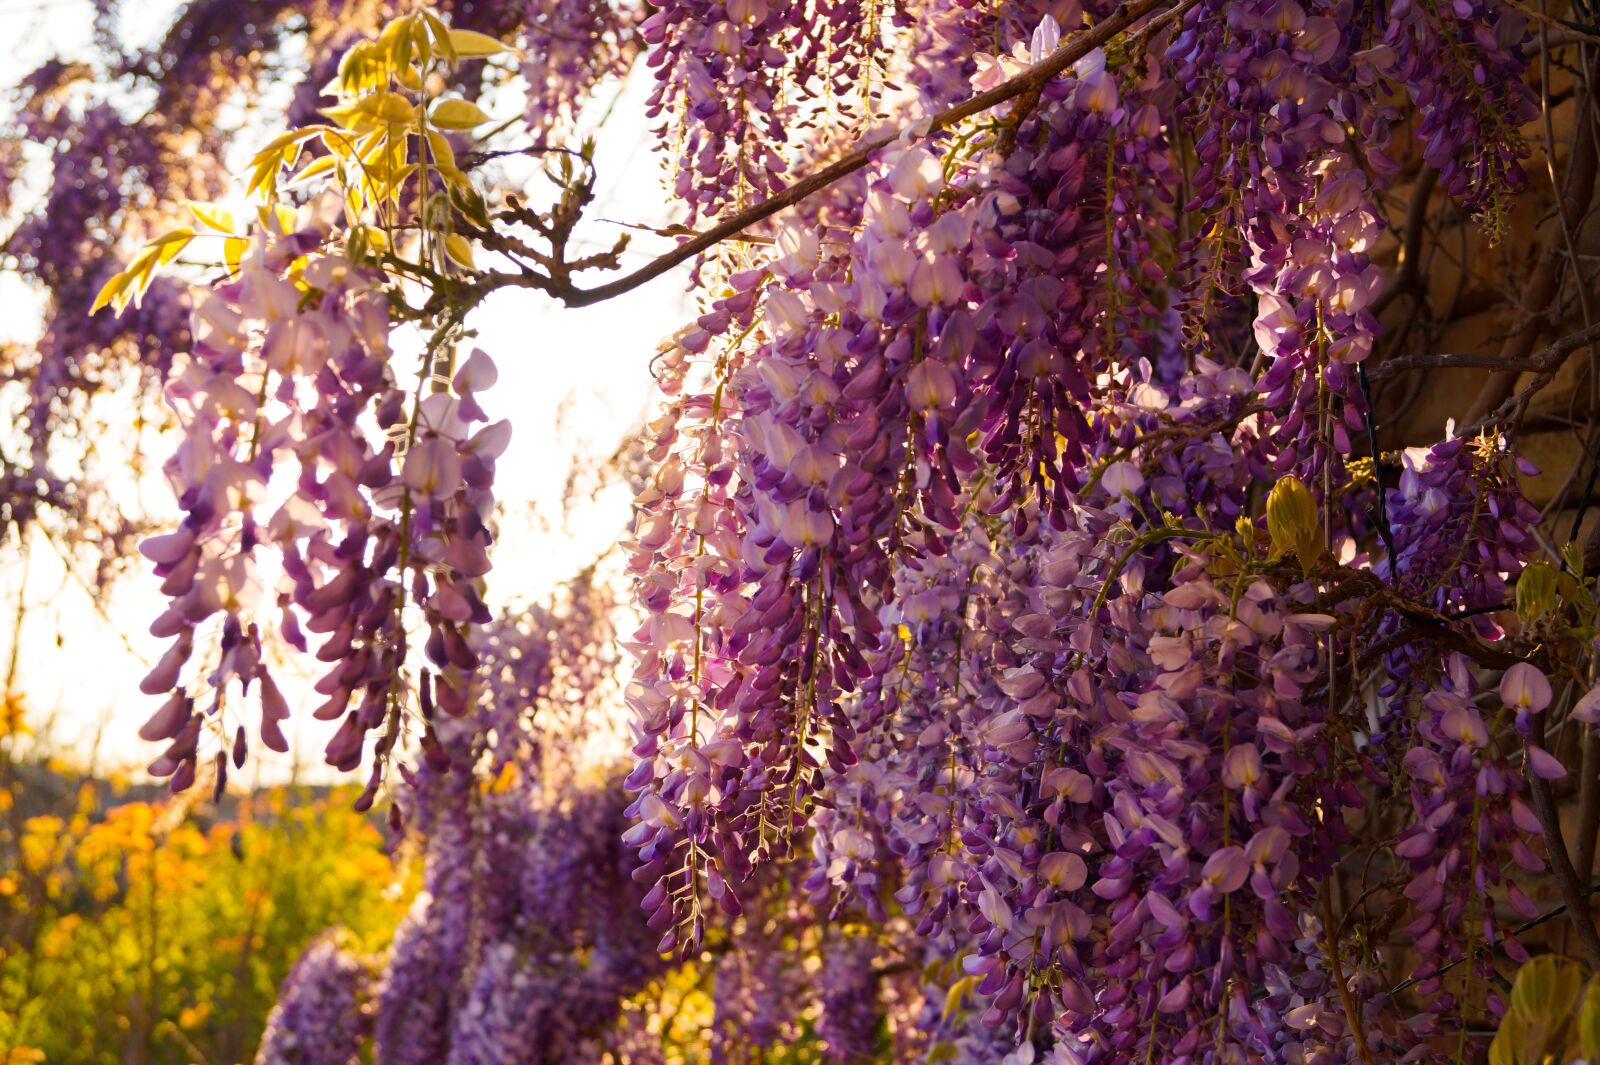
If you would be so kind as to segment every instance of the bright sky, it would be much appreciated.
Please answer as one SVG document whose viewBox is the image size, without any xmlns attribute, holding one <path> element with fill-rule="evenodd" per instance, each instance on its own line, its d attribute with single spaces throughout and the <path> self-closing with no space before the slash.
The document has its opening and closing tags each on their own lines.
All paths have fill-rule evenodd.
<svg viewBox="0 0 1600 1065">
<path fill-rule="evenodd" d="M 647 366 L 659 341 L 692 315 L 681 272 L 597 307 L 569 311 L 530 293 L 500 293 L 471 321 L 500 370 L 499 382 L 482 401 L 491 418 L 510 417 L 516 427 L 511 446 L 499 463 L 497 493 L 507 511 L 491 577 L 492 606 L 538 598 L 611 547 L 629 517 L 627 490 L 616 486 L 563 521 L 560 501 L 573 459 L 607 456 L 657 403 Z M 22 629 L 20 683 L 36 727 L 51 718 L 51 743 L 84 756 L 96 749 L 101 768 L 144 765 L 159 752 L 135 734 L 158 702 L 138 692 L 138 681 L 164 648 L 145 628 L 164 606 L 155 581 L 138 570 L 122 584 L 102 614 L 46 544 L 35 543 L 27 576 L 28 620 Z M 596 165 L 600 183 L 593 216 L 659 226 L 668 222 L 659 166 L 642 116 L 646 79 L 636 77 L 598 138 Z M 0 0 L 0 40 L 27 44 L 0 57 L 0 91 L 8 89 L 45 54 L 87 48 L 93 8 L 86 0 Z M 0 327 L 10 336 L 26 335 L 38 306 L 16 278 L 0 275 Z M 148 40 L 166 27 L 174 0 L 127 0 L 123 29 L 134 40 Z M 310 701 L 292 724 L 309 726 L 290 734 L 303 767 L 320 766 L 325 728 L 309 718 Z M 13 638 L 12 614 L 22 573 L 13 565 L 0 574 L 0 656 L 9 653 Z M 144 494 L 149 505 L 171 507 L 171 494 L 162 486 Z M 173 446 L 170 436 L 162 439 L 157 458 L 163 459 Z M 265 768 L 265 775 L 282 775 L 286 762 Z M 665 242 L 647 237 L 637 242 L 647 250 Z M 536 506 L 543 521 L 525 517 Z M 634 265 L 650 256 L 631 252 Z"/>
</svg>

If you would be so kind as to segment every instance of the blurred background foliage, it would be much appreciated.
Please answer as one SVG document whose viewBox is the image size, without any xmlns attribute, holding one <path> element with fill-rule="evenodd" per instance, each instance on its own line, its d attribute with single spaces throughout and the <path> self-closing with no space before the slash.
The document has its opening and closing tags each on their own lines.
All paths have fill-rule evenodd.
<svg viewBox="0 0 1600 1065">
<path fill-rule="evenodd" d="M 30 737 L 21 698 L 9 695 L 0 707 L 0 1065 L 47 1062 L 75 1065 L 215 1065 L 251 1059 L 280 984 L 310 940 L 331 926 L 342 925 L 364 951 L 381 952 L 416 891 L 415 861 L 391 859 L 378 821 L 352 811 L 352 790 L 283 785 L 211 803 L 129 783 L 116 774 L 99 775 L 49 756 L 48 746 Z"/>
<path fill-rule="evenodd" d="M 396 927 L 417 896 L 422 863 L 410 840 L 395 853 L 381 819 L 352 810 L 357 787 L 277 786 L 209 801 L 200 788 L 173 799 L 162 786 L 130 783 L 133 774 L 95 770 L 52 756 L 49 740 L 31 735 L 21 697 L 0 700 L 0 1065 L 228 1065 L 251 1062 L 281 985 L 308 944 L 332 928 L 378 969 Z M 650 1057 L 674 1065 L 703 1062 L 711 1058 L 716 965 L 688 963 L 666 970 L 623 1004 L 618 1027 L 660 1049 Z M 803 1010 L 773 1032 L 768 1046 L 742 1045 L 730 1060 L 761 1065 L 804 1065 L 825 1059 L 813 1016 Z M 815 951 L 790 941 L 783 948 L 798 964 L 816 967 Z M 728 946 L 719 940 L 708 945 L 707 962 Z M 886 1032 L 878 1059 L 891 1059 Z"/>
</svg>

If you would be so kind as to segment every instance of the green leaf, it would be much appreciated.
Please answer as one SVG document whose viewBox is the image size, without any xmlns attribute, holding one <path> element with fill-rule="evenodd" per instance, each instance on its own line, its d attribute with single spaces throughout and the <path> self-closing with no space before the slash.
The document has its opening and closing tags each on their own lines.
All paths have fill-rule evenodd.
<svg viewBox="0 0 1600 1065">
<path fill-rule="evenodd" d="M 960 1009 L 965 1005 L 978 981 L 976 975 L 968 975 L 958 980 L 948 989 L 942 1011 L 942 1017 L 946 1022 Z"/>
<path fill-rule="evenodd" d="M 1550 1021 L 1566 1017 L 1576 1004 L 1581 987 L 1581 975 L 1577 967 L 1552 955 L 1545 955 L 1529 961 L 1518 973 L 1512 988 L 1511 1011 L 1529 1021 Z"/>
<path fill-rule="evenodd" d="M 448 31 L 448 40 L 458 57 L 463 59 L 482 58 L 512 51 L 509 47 L 493 37 L 472 30 L 452 29 Z"/>
<path fill-rule="evenodd" d="M 239 231 L 233 215 L 229 211 L 216 205 L 186 199 L 186 205 L 199 223 L 208 228 L 222 233 L 233 234 Z"/>
<path fill-rule="evenodd" d="M 1600 978 L 1591 981 L 1584 993 L 1579 1013 L 1577 1024 L 1581 1056 L 1590 1061 L 1600 1060 Z"/>
<path fill-rule="evenodd" d="M 132 276 L 126 272 L 119 272 L 109 279 L 100 290 L 88 314 L 92 314 L 109 304 L 126 289 L 132 280 Z"/>
<path fill-rule="evenodd" d="M 436 105 L 431 115 L 431 123 L 439 128 L 450 130 L 468 130 L 489 121 L 489 116 L 473 103 L 464 100 L 446 99 Z"/>
</svg>

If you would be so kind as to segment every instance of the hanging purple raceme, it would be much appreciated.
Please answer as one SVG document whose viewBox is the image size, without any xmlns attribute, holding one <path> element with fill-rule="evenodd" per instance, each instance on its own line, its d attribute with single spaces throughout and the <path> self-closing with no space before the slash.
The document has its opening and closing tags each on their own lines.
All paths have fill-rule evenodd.
<svg viewBox="0 0 1600 1065">
<path fill-rule="evenodd" d="M 337 725 L 325 759 L 341 772 L 373 764 L 362 807 L 394 785 L 424 881 L 375 988 L 311 996 L 357 960 L 314 946 L 288 985 L 262 1054 L 291 1061 L 317 1012 L 342 1063 L 369 1027 L 375 1064 L 663 1060 L 669 1024 L 646 1012 L 690 985 L 710 1061 L 758 1061 L 780 1044 L 842 1063 L 883 1057 L 1033 1064 L 1418 1061 L 1477 1052 L 1479 1026 L 1506 1012 L 1502 958 L 1525 958 L 1511 919 L 1540 919 L 1546 784 L 1563 778 L 1561 727 L 1595 717 L 1592 696 L 1567 710 L 1589 664 L 1554 659 L 1589 628 L 1509 618 L 1526 574 L 1553 585 L 1545 616 L 1581 614 L 1578 574 L 1537 565 L 1539 513 L 1520 488 L 1534 472 L 1494 426 L 1384 455 L 1361 371 L 1378 347 L 1394 193 L 1437 178 L 1453 205 L 1496 229 L 1523 186 L 1531 22 L 1495 0 L 968 3 L 883 8 L 869 0 L 669 0 L 657 7 L 578 0 L 460 3 L 457 28 L 520 38 L 518 51 L 408 15 L 337 70 L 361 151 L 346 182 L 343 205 L 265 214 L 234 272 L 192 295 L 151 287 L 137 323 L 185 434 L 167 469 L 184 515 L 177 531 L 144 542 L 168 602 L 154 629 L 171 644 L 142 687 L 167 699 L 142 732 L 167 747 L 150 768 L 182 789 L 213 759 L 218 788 L 254 741 L 282 751 L 289 705 L 266 665 L 276 639 L 324 663 L 314 715 Z M 487 605 L 495 465 L 509 434 L 480 405 L 497 372 L 484 352 L 456 352 L 469 302 L 515 284 L 576 302 L 594 293 L 497 230 L 503 220 L 563 243 L 561 215 L 593 190 L 578 183 L 552 216 L 479 194 L 493 154 L 563 152 L 594 89 L 624 75 L 637 52 L 655 78 L 648 106 L 681 219 L 696 228 L 768 199 L 837 158 L 851 171 L 806 201 L 748 220 L 694 263 L 698 313 L 651 361 L 664 404 L 647 430 L 624 566 L 639 616 L 617 662 L 606 582 L 592 569 L 548 605 L 493 617 Z M 0 470 L 0 521 L 73 501 L 36 441 L 75 397 L 90 341 L 125 343 L 127 324 L 51 325 L 27 381 L 32 460 Z M 482 60 L 475 83 L 525 82 L 524 129 L 486 131 L 485 153 L 446 152 L 479 117 L 420 76 L 455 41 Z M 98 106 L 80 116 L 112 184 L 164 170 Z M 73 249 L 109 216 L 71 196 L 95 157 L 61 150 L 49 186 Z M 97 268 L 45 258 L 51 222 L 27 219 L 25 263 L 61 296 L 99 279 Z M 627 704 L 631 773 L 593 767 L 616 695 Z M 215 47 L 225 67 L 274 42 L 295 4 Z M 984 110 L 949 108 L 1065 55 L 1076 60 Z M 395 365 L 411 322 L 430 329 L 414 391 Z M 225 4 L 191 6 L 180 25 L 221 35 Z M 267 178 L 300 166 L 295 134 L 265 152 Z M 180 35 L 156 57 L 170 67 L 203 49 Z M 77 114 L 34 109 L 36 141 Z"/>
<path fill-rule="evenodd" d="M 871 85 L 865 69 L 878 61 L 878 6 L 874 0 L 839 0 L 814 6 L 791 0 L 670 0 L 643 21 L 638 31 L 650 49 L 646 61 L 656 74 L 648 115 L 658 121 L 664 147 L 670 146 L 675 169 L 674 192 L 693 217 L 712 217 L 757 201 L 780 189 L 787 169 L 786 150 L 799 139 L 800 127 L 818 106 L 832 104 L 851 125 L 861 121 L 872 101 L 852 101 L 849 94 L 858 84 Z"/>
<path fill-rule="evenodd" d="M 1523 78 L 1529 62 L 1523 46 L 1530 36 L 1530 22 L 1521 10 L 1484 0 L 1453 0 L 1449 4 L 1424 0 L 1394 0 L 1380 16 L 1383 36 L 1360 57 L 1411 98 L 1420 117 L 1414 132 L 1423 145 L 1423 162 L 1438 171 L 1442 188 L 1466 208 L 1495 226 L 1502 224 L 1506 201 L 1527 183 L 1523 162 L 1528 153 L 1520 128 L 1539 115 L 1539 99 Z"/>
<path fill-rule="evenodd" d="M 643 890 L 632 880 L 633 852 L 620 841 L 626 826 L 621 788 L 578 781 L 572 751 L 592 736 L 612 665 L 611 603 L 607 591 L 584 576 L 565 587 L 555 603 L 496 620 L 476 633 L 474 647 L 483 664 L 467 688 L 468 715 L 437 715 L 427 725 L 420 764 L 407 772 L 406 825 L 420 842 L 424 861 L 423 892 L 397 932 L 377 1001 L 374 1046 L 377 1065 L 432 1061 L 557 1063 L 596 1059 L 603 1034 L 617 1021 L 623 1000 L 658 974 L 661 962 L 652 948 L 657 938 L 637 916 Z"/>
<path fill-rule="evenodd" d="M 366 1004 L 374 977 L 368 965 L 342 945 L 337 931 L 322 934 L 307 948 L 286 979 L 271 1013 L 254 1061 L 256 1065 L 357 1065 L 372 1022 Z"/>
<path fill-rule="evenodd" d="M 558 140 L 571 131 L 583 104 L 600 82 L 625 74 L 640 47 L 638 23 L 644 16 L 644 6 L 622 0 L 526 0 L 524 19 L 528 43 L 521 71 L 528 86 L 528 127 L 537 134 Z"/>
<path fill-rule="evenodd" d="M 142 731 L 147 739 L 175 741 L 151 771 L 173 777 L 176 791 L 193 779 L 201 726 L 226 729 L 224 694 L 235 680 L 242 695 L 261 682 L 260 740 L 271 750 L 288 750 L 282 726 L 289 708 L 262 660 L 259 562 L 266 551 L 281 554 L 284 576 L 276 603 L 283 642 L 303 653 L 313 653 L 306 633 L 323 637 L 313 655 L 330 666 L 315 687 L 325 699 L 312 716 L 341 723 L 325 751 L 327 763 L 346 772 L 362 764 L 368 733 L 379 732 L 372 775 L 360 805 L 371 804 L 398 735 L 406 689 L 408 599 L 426 622 L 432 698 L 452 715 L 465 711 L 464 676 L 478 664 L 469 630 L 490 619 L 476 583 L 487 571 L 494 462 L 509 440 L 509 423 L 475 428 L 484 418 L 475 394 L 493 383 L 496 371 L 484 353 L 475 351 L 454 375 L 450 390 L 433 392 L 408 406 L 390 365 L 389 316 L 371 276 L 337 255 L 319 255 L 293 278 L 284 276 L 291 259 L 318 250 L 328 231 L 314 222 L 293 234 L 260 233 L 237 278 L 207 294 L 195 310 L 194 349 L 168 386 L 169 396 L 189 424 L 185 441 L 165 467 L 186 515 L 178 531 L 152 538 L 142 546 L 173 602 L 151 629 L 175 642 L 141 686 L 147 694 L 173 693 Z M 199 648 L 212 701 L 196 716 L 183 667 Z M 241 722 L 230 736 L 234 765 L 242 764 L 249 740 Z M 297 474 L 287 498 L 263 510 L 293 469 Z M 209 638 L 198 629 L 219 614 L 220 634 Z M 226 775 L 226 757 L 216 752 L 218 789 Z M 248 373 L 254 392 L 238 379 Z"/>
<path fill-rule="evenodd" d="M 822 987 L 818 1033 L 826 1045 L 826 1060 L 844 1065 L 876 1059 L 883 1020 L 879 983 L 881 976 L 872 965 L 878 949 L 870 937 L 855 936 L 824 943 L 823 966 L 819 977 Z"/>
</svg>

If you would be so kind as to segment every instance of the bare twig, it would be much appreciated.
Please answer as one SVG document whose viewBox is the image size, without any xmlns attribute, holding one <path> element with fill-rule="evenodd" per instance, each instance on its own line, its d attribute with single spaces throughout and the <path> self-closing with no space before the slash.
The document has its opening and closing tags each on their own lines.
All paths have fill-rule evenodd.
<svg viewBox="0 0 1600 1065">
<path fill-rule="evenodd" d="M 493 272 L 480 275 L 463 294 L 473 301 L 500 287 L 529 287 L 545 290 L 568 306 L 583 307 L 614 298 L 653 280 L 750 227 L 806 199 L 867 165 L 878 151 L 900 139 L 902 133 L 896 129 L 868 138 L 850 153 L 756 205 L 729 218 L 630 273 L 590 289 L 579 289 L 560 273 L 553 277 Z M 917 124 L 927 135 L 943 130 L 1010 100 L 1039 89 L 1069 67 L 1151 13 L 1162 11 L 1139 32 L 1147 36 L 1180 16 L 1198 1 L 1185 0 L 1161 10 L 1168 0 L 1135 0 L 1123 3 L 1094 27 L 1062 44 L 1050 57 L 990 90 L 974 96 Z"/>
<path fill-rule="evenodd" d="M 1579 24 L 1551 16 L 1540 10 L 1532 8 L 1519 0 L 1503 0 L 1506 4 L 1527 16 L 1547 26 L 1554 27 L 1568 35 L 1564 43 L 1575 43 L 1579 41 L 1600 45 L 1600 37 L 1590 32 Z"/>
<path fill-rule="evenodd" d="M 1568 259 L 1563 241 L 1555 240 L 1546 245 L 1521 295 L 1520 304 L 1525 318 L 1501 346 L 1500 356 L 1516 366 L 1528 357 L 1539 334 L 1547 325 L 1548 312 L 1561 291 Z M 1596 137 L 1590 128 L 1593 112 L 1592 99 L 1586 94 L 1583 98 L 1575 125 L 1577 132 L 1563 192 L 1558 195 L 1557 208 L 1564 226 L 1575 226 L 1587 213 L 1592 202 L 1598 163 Z M 1463 421 L 1477 424 L 1499 419 L 1503 411 L 1515 409 L 1515 402 L 1508 403 L 1519 375 L 1516 369 L 1501 369 L 1490 375 Z"/>
<path fill-rule="evenodd" d="M 1531 399 L 1553 381 L 1561 365 L 1574 351 L 1592 344 L 1600 337 L 1600 325 L 1567 336 L 1553 344 L 1544 354 L 1553 357 L 1536 365 L 1524 363 L 1524 370 L 1511 373 L 1513 382 L 1526 370 L 1538 371 L 1533 379 L 1485 417 L 1459 430 L 1457 435 L 1467 435 L 1487 426 L 1516 419 Z"/>
<path fill-rule="evenodd" d="M 1334 922 L 1331 889 L 1323 892 L 1324 920 L 1324 930 L 1328 937 L 1326 947 L 1327 955 L 1346 1019 L 1354 1038 L 1359 1057 L 1363 1065 L 1375 1065 L 1366 1040 L 1364 1027 L 1361 1022 L 1344 976 L 1340 954 L 1340 943 L 1335 928 L 1343 929 L 1343 921 Z"/>
<path fill-rule="evenodd" d="M 1581 882 L 1588 882 L 1593 872 L 1597 838 L 1600 833 L 1600 734 L 1585 728 L 1581 755 L 1578 832 L 1573 858 L 1576 875 Z"/>
<path fill-rule="evenodd" d="M 1600 324 L 1562 337 L 1532 358 L 1509 356 L 1502 354 L 1469 354 L 1423 353 L 1392 359 L 1372 368 L 1369 375 L 1372 380 L 1378 380 L 1415 369 L 1443 369 L 1484 368 L 1501 370 L 1512 373 L 1513 382 L 1520 373 L 1532 372 L 1551 375 L 1538 384 L 1533 383 L 1510 399 L 1506 408 L 1547 384 L 1559 368 L 1574 352 L 1600 340 Z M 1476 424 L 1486 424 L 1498 415 L 1498 411 Z"/>
<path fill-rule="evenodd" d="M 1385 549 L 1391 576 L 1397 572 L 1396 549 L 1386 501 L 1386 492 L 1382 483 L 1381 455 L 1375 417 L 1375 405 L 1366 366 L 1363 362 L 1357 364 L 1357 375 L 1365 406 L 1364 419 L 1373 466 L 1376 526 Z"/>
<path fill-rule="evenodd" d="M 1390 278 L 1369 309 L 1372 314 L 1379 315 L 1398 296 L 1412 291 L 1422 282 L 1421 253 L 1429 200 L 1437 179 L 1438 171 L 1431 167 L 1425 167 L 1417 177 L 1413 186 L 1402 236 L 1400 269 Z"/>
</svg>

